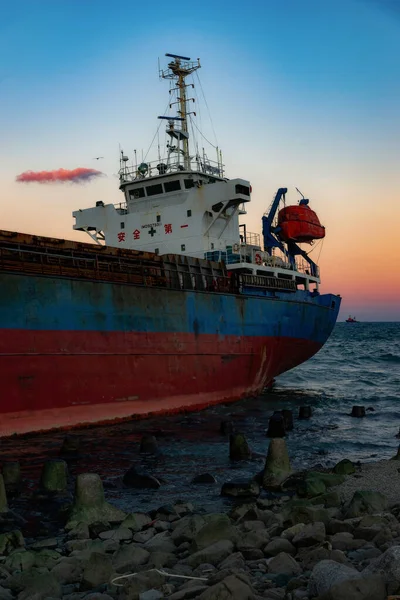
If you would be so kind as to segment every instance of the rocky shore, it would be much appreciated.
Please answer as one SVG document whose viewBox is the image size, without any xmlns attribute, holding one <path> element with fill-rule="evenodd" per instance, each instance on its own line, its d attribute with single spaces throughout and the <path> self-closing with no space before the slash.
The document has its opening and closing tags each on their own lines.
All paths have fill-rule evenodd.
<svg viewBox="0 0 400 600">
<path fill-rule="evenodd" d="M 33 538 L 27 523 L 13 506 L 22 480 L 18 462 L 3 463 L 0 485 L 0 600 L 48 600 L 61 598 L 71 600 L 156 600 L 162 598 L 177 600 L 196 598 L 204 600 L 382 600 L 400 593 L 400 464 L 398 459 L 362 465 L 343 460 L 333 468 L 301 472 L 292 472 L 284 438 L 274 438 L 270 440 L 264 468 L 249 481 L 229 481 L 222 486 L 220 493 L 232 502 L 228 512 L 209 514 L 194 502 L 177 502 L 149 511 L 126 513 L 106 501 L 101 478 L 95 473 L 80 473 L 75 479 L 73 492 L 68 488 L 68 462 L 61 458 L 44 463 L 39 489 L 32 492 L 31 502 L 56 513 L 60 526 L 51 538 L 42 530 Z M 145 487 L 159 495 L 160 482 L 150 475 L 129 469 L 120 484 L 129 487 Z M 229 450 L 232 462 L 249 459 L 251 451 L 243 434 L 231 432 L 222 424 L 230 436 Z M 142 441 L 141 451 L 150 453 L 157 450 L 155 439 L 148 435 Z M 75 453 L 74 438 L 67 437 L 61 454 Z M 197 485 L 215 482 L 210 472 L 192 480 Z"/>
</svg>

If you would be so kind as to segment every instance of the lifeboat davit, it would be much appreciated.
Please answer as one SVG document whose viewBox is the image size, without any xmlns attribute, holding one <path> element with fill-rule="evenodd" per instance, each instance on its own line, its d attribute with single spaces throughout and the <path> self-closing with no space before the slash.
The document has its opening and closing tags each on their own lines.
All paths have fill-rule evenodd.
<svg viewBox="0 0 400 600">
<path fill-rule="evenodd" d="M 310 242 L 317 239 L 321 239 L 325 237 L 325 228 L 321 225 L 316 213 L 309 208 L 307 200 L 302 200 L 299 205 L 284 207 L 279 211 L 278 216 L 279 237 L 286 242 L 292 241 L 297 243 Z"/>
</svg>

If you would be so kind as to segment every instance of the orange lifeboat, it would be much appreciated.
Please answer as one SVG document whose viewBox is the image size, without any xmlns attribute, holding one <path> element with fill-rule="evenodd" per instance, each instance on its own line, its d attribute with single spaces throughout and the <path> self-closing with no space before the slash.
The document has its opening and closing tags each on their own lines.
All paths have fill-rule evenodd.
<svg viewBox="0 0 400 600">
<path fill-rule="evenodd" d="M 316 239 L 320 239 L 325 237 L 325 227 L 322 226 L 315 212 L 311 210 L 303 200 L 299 205 L 284 207 L 279 211 L 278 216 L 279 237 L 286 242 L 290 241 L 299 243 L 310 242 Z"/>
</svg>

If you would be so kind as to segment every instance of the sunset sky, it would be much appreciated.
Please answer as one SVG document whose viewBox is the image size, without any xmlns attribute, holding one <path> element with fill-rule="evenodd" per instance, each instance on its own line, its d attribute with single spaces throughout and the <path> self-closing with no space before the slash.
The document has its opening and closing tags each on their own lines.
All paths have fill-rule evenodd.
<svg viewBox="0 0 400 600">
<path fill-rule="evenodd" d="M 117 180 L 119 143 L 130 157 L 134 148 L 146 151 L 158 126 L 157 115 L 163 114 L 168 95 L 168 84 L 158 79 L 158 57 L 164 66 L 166 51 L 201 59 L 200 79 L 210 109 L 217 140 L 222 149 L 228 177 L 240 177 L 251 180 L 253 195 L 246 220 L 250 231 L 261 231 L 261 217 L 278 187 L 289 187 L 288 201 L 298 202 L 295 185 L 307 196 L 327 230 L 320 257 L 322 291 L 342 294 L 343 302 L 339 321 L 354 313 L 362 321 L 400 321 L 400 0 L 273 0 L 188 3 L 138 2 L 117 3 L 103 0 L 23 0 L 14 6 L 2 4 L 0 31 L 0 181 L 1 185 L 0 228 L 88 241 L 83 233 L 73 231 L 72 211 L 94 205 L 95 201 L 116 202 L 123 200 Z M 15 177 L 25 171 L 81 168 L 100 169 L 107 176 L 80 184 L 17 183 Z M 206 136 L 214 135 L 208 123 L 205 127 Z"/>
</svg>

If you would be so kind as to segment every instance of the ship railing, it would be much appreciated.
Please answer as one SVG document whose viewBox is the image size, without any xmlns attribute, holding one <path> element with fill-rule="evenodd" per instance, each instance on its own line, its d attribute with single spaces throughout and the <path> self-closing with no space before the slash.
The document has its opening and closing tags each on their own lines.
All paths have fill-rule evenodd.
<svg viewBox="0 0 400 600">
<path fill-rule="evenodd" d="M 213 177 L 224 178 L 224 165 L 216 161 L 209 160 L 209 158 L 198 155 L 190 158 L 189 165 L 189 169 L 185 168 L 183 161 L 176 158 L 170 158 L 160 159 L 156 161 L 143 162 L 138 165 L 133 165 L 129 166 L 126 164 L 119 170 L 120 181 L 127 182 L 139 181 L 161 175 L 172 174 L 183 171 L 197 171 Z"/>
</svg>

